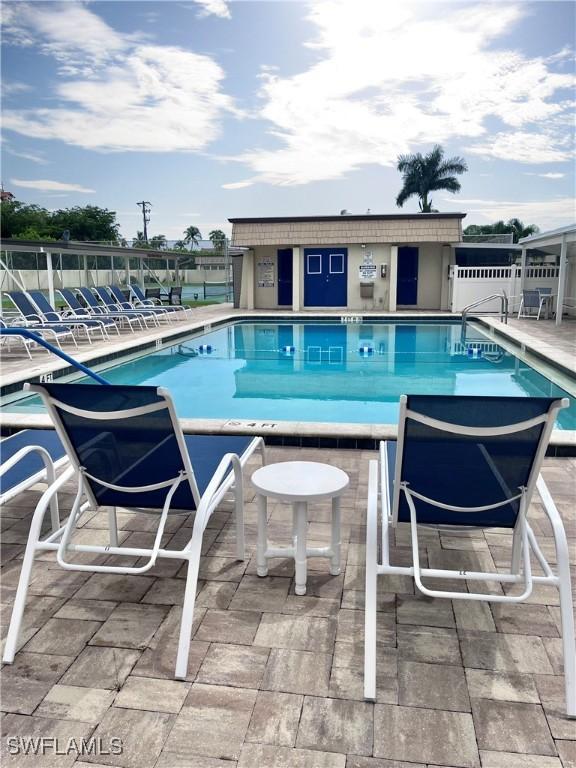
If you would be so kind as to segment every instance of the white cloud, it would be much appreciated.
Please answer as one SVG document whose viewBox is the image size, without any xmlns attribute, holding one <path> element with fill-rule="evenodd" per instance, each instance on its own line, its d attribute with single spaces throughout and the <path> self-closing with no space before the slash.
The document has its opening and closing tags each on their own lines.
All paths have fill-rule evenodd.
<svg viewBox="0 0 576 768">
<path fill-rule="evenodd" d="M 63 74 L 77 74 L 82 72 L 88 76 L 92 67 L 99 67 L 125 50 L 132 37 L 117 33 L 81 2 L 64 1 L 46 4 L 32 2 L 4 3 L 3 42 L 28 47 L 33 46 L 57 59 Z"/>
<path fill-rule="evenodd" d="M 556 180 L 564 178 L 566 175 L 565 173 L 557 172 L 540 173 L 526 172 L 525 175 L 536 176 L 547 179 Z"/>
<path fill-rule="evenodd" d="M 215 15 L 222 18 L 231 18 L 230 10 L 225 0 L 194 0 L 198 5 L 203 6 L 199 14 L 201 16 Z"/>
<path fill-rule="evenodd" d="M 261 108 L 258 117 L 270 123 L 269 133 L 278 143 L 278 149 L 253 149 L 233 158 L 247 164 L 256 175 L 226 188 L 238 188 L 259 181 L 277 185 L 293 185 L 341 177 L 364 164 L 394 165 L 398 155 L 420 146 L 465 139 L 470 150 L 481 155 L 534 163 L 565 158 L 568 150 L 562 139 L 570 130 L 565 121 L 572 108 L 569 101 L 554 100 L 560 90 L 574 86 L 574 76 L 553 71 L 554 57 L 529 59 L 518 51 L 504 49 L 497 38 L 511 30 L 525 12 L 521 4 L 495 5 L 448 4 L 440 15 L 433 4 L 398 4 L 340 0 L 315 0 L 307 15 L 317 34 L 306 45 L 317 53 L 317 62 L 296 75 L 284 77 L 268 69 L 262 71 Z M 487 118 L 497 119 L 502 127 L 497 137 L 487 142 Z M 547 127 L 545 140 L 532 131 L 544 121 Z"/>
<path fill-rule="evenodd" d="M 221 185 L 225 189 L 233 190 L 235 189 L 239 189 L 251 186 L 258 178 L 253 178 L 255 179 L 250 179 L 242 181 L 236 182 L 232 182 Z"/>
<path fill-rule="evenodd" d="M 534 133 L 517 131 L 506 133 L 499 133 L 477 144 L 466 146 L 465 151 L 483 156 L 526 163 L 538 163 L 561 162 L 572 158 L 573 152 L 568 145 L 568 141 L 558 136 L 554 137 L 545 130 L 541 133 Z"/>
<path fill-rule="evenodd" d="M 572 223 L 576 217 L 576 201 L 571 196 L 549 200 L 533 201 L 511 201 L 472 199 L 458 199 L 458 207 L 468 210 L 468 218 L 480 223 L 491 223 L 498 220 L 506 220 L 515 217 L 528 224 L 536 224 L 543 230 L 557 227 L 567 223 Z M 448 198 L 443 198 L 446 203 L 453 205 L 455 200 Z"/>
<path fill-rule="evenodd" d="M 140 37 L 119 34 L 108 26 L 85 6 L 70 2 L 40 7 L 39 13 L 26 2 L 12 9 L 8 22 L 9 40 L 13 39 L 17 31 L 36 41 L 41 50 L 60 60 L 62 77 L 55 89 L 58 106 L 23 110 L 4 110 L 3 127 L 34 138 L 61 140 L 69 144 L 96 150 L 138 151 L 199 151 L 220 135 L 220 117 L 226 111 L 240 116 L 232 101 L 220 88 L 225 73 L 212 58 L 173 46 L 160 46 L 142 42 Z M 73 31 L 77 24 L 81 30 L 76 36 Z"/>
<path fill-rule="evenodd" d="M 4 80 L 1 84 L 1 89 L 2 97 L 6 98 L 15 94 L 19 94 L 25 92 L 31 91 L 33 89 L 30 85 L 20 82 L 14 81 L 12 82 L 8 82 Z"/>
<path fill-rule="evenodd" d="M 4 150 L 8 153 L 14 156 L 42 165 L 46 165 L 50 163 L 50 161 L 40 155 L 31 153 L 23 152 L 19 152 L 7 146 Z"/>
<path fill-rule="evenodd" d="M 32 180 L 10 179 L 10 183 L 12 186 L 36 190 L 44 192 L 68 192 L 95 193 L 94 189 L 84 187 L 80 185 L 60 182 L 56 181 L 43 179 L 37 180 Z"/>
</svg>

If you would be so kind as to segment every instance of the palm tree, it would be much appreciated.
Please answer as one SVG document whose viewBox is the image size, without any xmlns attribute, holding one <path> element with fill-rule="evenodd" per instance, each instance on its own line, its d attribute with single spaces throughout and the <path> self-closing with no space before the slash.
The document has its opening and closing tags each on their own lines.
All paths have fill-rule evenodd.
<svg viewBox="0 0 576 768">
<path fill-rule="evenodd" d="M 211 241 L 215 251 L 222 253 L 226 242 L 226 236 L 224 232 L 220 230 L 214 230 L 209 233 L 209 240 Z"/>
<path fill-rule="evenodd" d="M 186 251 L 187 250 L 186 246 L 186 242 L 183 240 L 178 240 L 174 242 L 173 248 L 172 250 L 182 251 Z"/>
<path fill-rule="evenodd" d="M 202 237 L 199 229 L 192 225 L 185 230 L 184 235 L 184 242 L 192 247 L 197 246 Z"/>
<path fill-rule="evenodd" d="M 398 157 L 397 170 L 403 174 L 403 186 L 396 199 L 397 206 L 402 207 L 405 201 L 414 195 L 418 195 L 420 211 L 424 213 L 432 212 L 432 201 L 428 196 L 431 191 L 442 189 L 452 192 L 458 192 L 462 186 L 453 174 L 462 174 L 468 170 L 466 162 L 463 158 L 457 157 L 444 160 L 444 153 L 441 145 L 435 145 L 432 151 L 423 157 L 420 153 L 413 155 L 402 155 Z"/>
<path fill-rule="evenodd" d="M 470 225 L 465 228 L 464 235 L 475 236 L 479 237 L 484 236 L 507 234 L 512 234 L 514 243 L 517 243 L 520 239 L 539 232 L 539 227 L 536 225 L 524 225 L 518 218 L 511 218 L 506 222 L 499 220 L 493 224 L 481 225 Z"/>
<path fill-rule="evenodd" d="M 535 234 L 539 232 L 539 227 L 536 225 L 525 225 L 517 218 L 511 218 L 507 223 L 508 229 L 512 231 L 514 244 L 516 243 L 522 238 Z"/>
<path fill-rule="evenodd" d="M 161 250 L 167 248 L 167 243 L 166 236 L 162 234 L 152 236 L 154 237 L 150 238 L 149 243 L 150 247 L 157 250 Z"/>
<path fill-rule="evenodd" d="M 141 231 L 137 231 L 136 236 L 132 242 L 132 247 L 137 248 L 149 248 L 150 246 L 148 242 L 144 237 L 144 233 Z"/>
</svg>

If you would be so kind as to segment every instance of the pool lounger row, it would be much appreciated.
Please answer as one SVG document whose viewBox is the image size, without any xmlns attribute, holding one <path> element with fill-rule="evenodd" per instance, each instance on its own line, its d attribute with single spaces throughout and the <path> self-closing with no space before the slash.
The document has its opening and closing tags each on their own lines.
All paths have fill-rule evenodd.
<svg viewBox="0 0 576 768">
<path fill-rule="evenodd" d="M 77 338 L 84 338 L 91 344 L 94 333 L 101 340 L 108 340 L 111 332 L 119 334 L 121 328 L 126 328 L 132 332 L 136 329 L 142 330 L 148 327 L 158 327 L 161 321 L 170 322 L 175 319 L 187 319 L 192 309 L 181 305 L 163 308 L 146 299 L 139 286 L 131 286 L 135 303 L 126 302 L 119 286 L 110 286 L 109 288 L 97 287 L 93 290 L 83 287 L 76 289 L 57 289 L 69 309 L 58 312 L 40 290 L 6 292 L 7 296 L 19 314 L 18 318 L 9 325 L 5 319 L 0 320 L 0 327 L 20 327 L 31 330 L 61 348 L 61 341 L 70 341 L 77 347 Z M 9 345 L 15 342 L 21 344 L 30 358 L 34 342 L 22 336 L 2 337 L 2 345 Z M 77 293 L 81 296 L 85 306 L 79 301 Z"/>
</svg>

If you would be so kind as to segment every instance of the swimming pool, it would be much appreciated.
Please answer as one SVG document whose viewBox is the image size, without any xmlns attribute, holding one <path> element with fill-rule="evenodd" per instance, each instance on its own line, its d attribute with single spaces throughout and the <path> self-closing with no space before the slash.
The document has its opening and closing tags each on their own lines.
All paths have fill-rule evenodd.
<svg viewBox="0 0 576 768">
<path fill-rule="evenodd" d="M 239 321 L 107 368 L 102 374 L 109 382 L 162 386 L 171 392 L 179 417 L 186 418 L 381 424 L 397 424 L 399 396 L 405 394 L 544 396 L 569 396 L 565 391 L 500 346 L 492 338 L 478 330 L 469 330 L 463 344 L 460 323 L 375 321 L 371 323 Z M 561 415 L 557 428 L 576 429 L 576 408 L 573 403 Z M 9 411 L 28 412 L 41 409 L 36 398 L 27 398 L 6 407 Z"/>
</svg>

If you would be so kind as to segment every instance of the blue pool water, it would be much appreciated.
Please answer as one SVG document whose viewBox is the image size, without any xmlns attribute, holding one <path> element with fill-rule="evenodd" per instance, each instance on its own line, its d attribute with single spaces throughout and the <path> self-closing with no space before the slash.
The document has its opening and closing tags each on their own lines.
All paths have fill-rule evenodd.
<svg viewBox="0 0 576 768">
<path fill-rule="evenodd" d="M 466 345 L 461 343 L 460 324 L 402 323 L 346 324 L 322 322 L 317 323 L 240 322 L 164 348 L 132 361 L 116 365 L 101 373 L 109 382 L 162 386 L 171 391 L 179 417 L 271 421 L 397 423 L 399 395 L 422 393 L 451 395 L 568 396 L 561 388 L 477 331 L 468 331 Z M 560 415 L 559 428 L 576 430 L 576 408 L 572 405 Z M 9 406 L 10 410 L 30 409 L 39 407 L 29 400 Z"/>
</svg>

